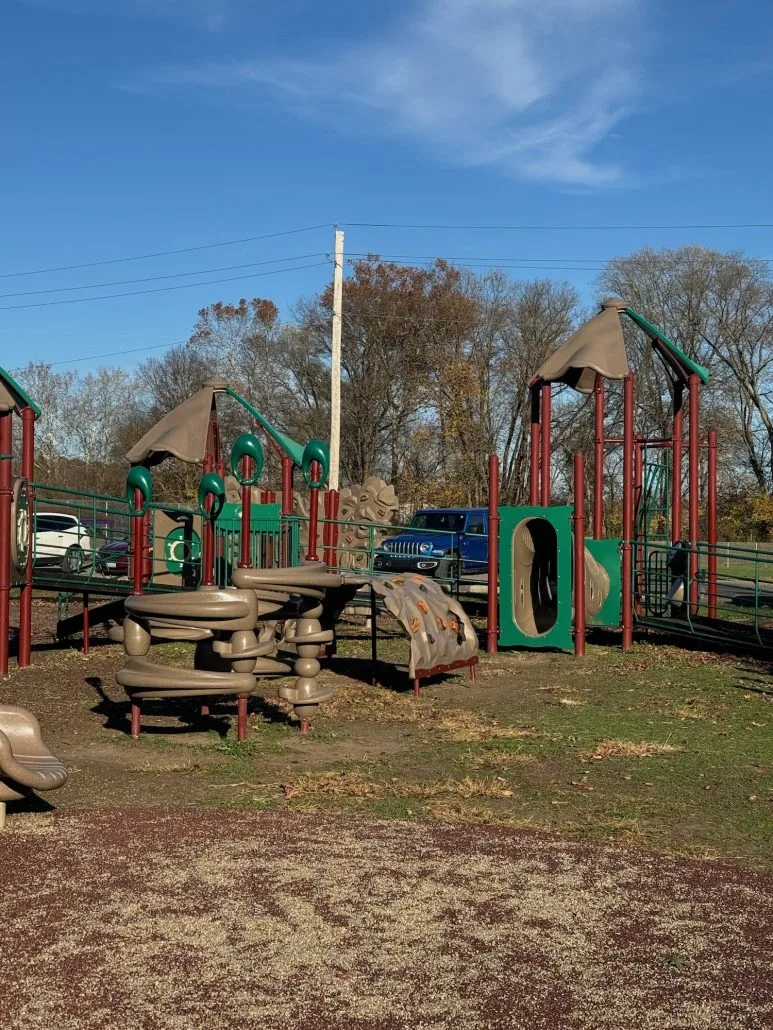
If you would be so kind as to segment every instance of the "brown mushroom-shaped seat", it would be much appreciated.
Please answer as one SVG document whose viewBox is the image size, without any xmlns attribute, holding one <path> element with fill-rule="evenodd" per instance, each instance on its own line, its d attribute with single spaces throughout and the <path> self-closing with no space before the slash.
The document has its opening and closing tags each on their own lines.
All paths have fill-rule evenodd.
<svg viewBox="0 0 773 1030">
<path fill-rule="evenodd" d="M 67 781 L 68 774 L 64 764 L 49 751 L 43 741 L 38 721 L 32 713 L 18 706 L 0 705 L 0 829 L 4 825 L 6 802 L 20 799 L 35 791 L 45 791 L 57 789 Z"/>
</svg>

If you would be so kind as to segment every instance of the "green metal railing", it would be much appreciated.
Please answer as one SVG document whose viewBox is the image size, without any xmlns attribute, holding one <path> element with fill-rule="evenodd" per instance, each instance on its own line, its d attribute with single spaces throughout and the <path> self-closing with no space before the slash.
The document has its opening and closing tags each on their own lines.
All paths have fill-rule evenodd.
<svg viewBox="0 0 773 1030">
<path fill-rule="evenodd" d="M 106 578 L 100 550 L 106 545 L 129 537 L 129 517 L 125 498 L 43 483 L 36 482 L 31 485 L 35 492 L 30 524 L 35 585 L 60 588 L 75 587 L 80 590 Z M 57 515 L 69 516 L 73 521 L 71 529 L 66 529 L 65 520 L 56 520 Z M 104 583 L 110 593 L 114 592 L 108 581 Z"/>
<path fill-rule="evenodd" d="M 117 596 L 131 592 L 130 514 L 126 498 L 44 483 L 33 483 L 35 496 L 32 514 L 34 581 L 37 587 L 59 591 L 63 596 L 87 593 Z M 337 538 L 331 566 L 372 575 L 388 576 L 412 570 L 432 576 L 456 596 L 463 592 L 478 573 L 486 573 L 487 562 L 458 558 L 460 534 L 402 525 L 319 519 L 320 535 L 326 525 L 334 525 Z M 145 589 L 152 591 L 197 588 L 201 579 L 201 516 L 198 508 L 151 501 L 146 522 Z M 256 505 L 252 517 L 250 558 L 253 568 L 279 567 L 286 552 L 288 565 L 298 565 L 306 554 L 300 543 L 308 518 L 298 515 L 280 515 L 278 505 Z M 222 587 L 228 585 L 240 558 L 241 522 L 237 505 L 227 505 L 215 525 L 215 582 Z M 389 550 L 388 541 L 404 532 L 437 545 L 439 537 L 448 539 L 443 557 L 413 544 L 406 552 Z M 58 513 L 77 520 L 74 531 L 61 533 L 61 542 L 42 537 L 43 520 Z M 171 520 L 170 528 L 160 531 L 164 514 Z M 326 557 L 322 543 L 317 548 L 319 559 Z M 421 564 L 430 564 L 435 567 L 422 569 Z M 481 581 L 472 585 L 480 590 Z"/>
<path fill-rule="evenodd" d="M 434 578 L 456 596 L 483 584 L 474 582 L 476 577 L 488 572 L 488 561 L 467 559 L 460 554 L 460 533 L 385 523 L 365 523 L 354 520 L 338 520 L 319 519 L 321 541 L 325 526 L 334 526 L 338 544 L 330 548 L 333 553 L 331 567 L 372 575 L 392 576 L 404 572 L 414 571 Z M 439 537 L 447 554 L 440 556 L 429 551 L 421 552 L 418 546 L 402 551 L 391 551 L 389 541 L 403 532 L 436 543 Z M 282 517 L 283 524 L 293 524 L 300 535 L 301 526 L 308 523 L 308 518 L 294 515 Z M 320 542 L 316 548 L 319 560 L 325 560 L 325 546 Z M 487 535 L 480 535 L 478 539 L 487 540 Z M 421 564 L 433 566 L 423 570 Z"/>
<path fill-rule="evenodd" d="M 773 646 L 773 555 L 740 544 L 715 546 L 700 541 L 694 546 L 640 541 L 633 544 L 635 617 L 642 625 L 654 625 L 716 642 L 723 639 L 730 643 L 745 643 L 767 649 Z M 645 550 L 646 560 L 636 564 L 636 548 Z M 717 570 L 712 574 L 709 560 L 712 556 Z"/>
</svg>

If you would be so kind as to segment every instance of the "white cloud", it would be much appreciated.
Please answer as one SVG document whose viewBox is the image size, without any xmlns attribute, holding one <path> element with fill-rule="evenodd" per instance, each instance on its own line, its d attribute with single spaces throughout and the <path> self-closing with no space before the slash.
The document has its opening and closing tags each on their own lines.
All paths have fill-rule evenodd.
<svg viewBox="0 0 773 1030">
<path fill-rule="evenodd" d="M 641 0 L 422 0 L 418 11 L 389 37 L 373 42 L 341 43 L 335 55 L 304 60 L 266 59 L 172 70 L 155 77 L 155 81 L 221 86 L 256 84 L 271 89 L 282 102 L 299 112 L 354 130 L 414 141 L 457 165 L 491 165 L 526 178 L 567 185 L 600 186 L 621 182 L 625 175 L 618 163 L 600 160 L 595 153 L 623 117 L 632 110 L 638 88 L 632 56 Z"/>
</svg>

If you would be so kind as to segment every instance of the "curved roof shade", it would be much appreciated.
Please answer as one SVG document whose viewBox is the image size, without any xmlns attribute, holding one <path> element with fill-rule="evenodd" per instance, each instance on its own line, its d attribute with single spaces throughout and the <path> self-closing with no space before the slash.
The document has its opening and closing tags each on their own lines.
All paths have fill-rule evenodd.
<svg viewBox="0 0 773 1030">
<path fill-rule="evenodd" d="M 597 373 L 608 379 L 621 380 L 630 372 L 620 318 L 619 303 L 625 307 L 625 302 L 606 302 L 601 311 L 585 323 L 548 357 L 538 371 L 536 379 L 546 382 L 562 382 L 582 393 L 592 393 Z"/>
</svg>

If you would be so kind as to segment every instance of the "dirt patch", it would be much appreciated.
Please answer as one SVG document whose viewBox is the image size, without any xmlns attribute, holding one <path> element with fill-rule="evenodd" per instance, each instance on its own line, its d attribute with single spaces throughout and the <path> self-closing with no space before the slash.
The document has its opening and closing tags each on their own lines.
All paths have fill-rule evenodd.
<svg viewBox="0 0 773 1030">
<path fill-rule="evenodd" d="M 495 828 L 242 813 L 147 810 L 17 818 L 2 839 L 3 890 L 0 911 L 3 934 L 4 1025 L 17 1030 L 110 1030 L 117 1026 L 167 1030 L 201 1026 L 295 1030 L 386 1030 L 515 1028 L 553 1030 L 666 1030 L 763 1030 L 773 1019 L 769 983 L 773 929 L 773 880 L 717 864 L 674 862 L 620 848 L 568 844 L 550 836 Z"/>
</svg>

